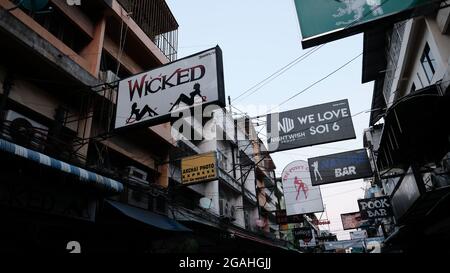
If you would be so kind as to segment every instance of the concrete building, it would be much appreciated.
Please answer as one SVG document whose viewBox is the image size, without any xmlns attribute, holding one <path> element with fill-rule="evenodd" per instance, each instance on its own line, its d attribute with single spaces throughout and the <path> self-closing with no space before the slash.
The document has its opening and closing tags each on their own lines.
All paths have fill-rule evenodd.
<svg viewBox="0 0 450 273">
<path fill-rule="evenodd" d="M 1 249 L 20 252 L 27 249 L 66 252 L 70 241 L 79 244 L 83 252 L 137 252 L 141 253 L 166 252 L 264 252 L 288 250 L 287 242 L 280 240 L 274 214 L 279 207 L 280 193 L 274 194 L 274 164 L 263 144 L 257 136 L 251 123 L 239 124 L 223 110 L 216 110 L 211 118 L 201 120 L 199 139 L 178 139 L 171 123 L 120 133 L 113 130 L 118 81 L 132 75 L 158 67 L 177 59 L 177 22 L 164 0 L 101 0 L 83 1 L 80 6 L 70 6 L 63 0 L 51 0 L 43 9 L 30 11 L 26 6 L 15 6 L 14 1 L 0 0 L 0 158 L 0 210 L 5 216 L 0 232 Z M 218 179 L 207 183 L 189 186 L 182 186 L 180 164 L 182 157 L 216 152 L 218 167 Z M 209 207 L 198 204 L 204 198 L 211 200 Z"/>
<path fill-rule="evenodd" d="M 0 63 L 1 159 L 1 208 L 7 217 L 2 228 L 2 248 L 20 251 L 31 249 L 30 244 L 51 251 L 66 251 L 67 241 L 79 241 L 84 251 L 112 251 L 116 248 L 138 251 L 152 249 L 148 241 L 137 238 L 149 225 L 142 224 L 142 219 L 136 219 L 136 214 L 126 210 L 138 207 L 150 216 L 151 211 L 167 215 L 167 202 L 163 194 L 169 183 L 168 166 L 169 150 L 176 146 L 170 138 L 170 126 L 165 124 L 130 134 L 111 134 L 115 100 L 115 83 L 118 79 L 156 67 L 176 59 L 178 24 L 164 1 L 95 0 L 82 2 L 81 6 L 70 6 L 63 0 L 51 0 L 44 10 L 31 11 L 22 6 L 18 7 L 12 1 L 2 0 L 0 4 Z M 121 215 L 125 217 L 114 226 L 108 224 Z M 116 204 L 104 199 L 111 196 L 120 202 Z M 128 235 L 111 240 L 119 231 Z M 96 236 L 104 228 L 105 232 L 100 241 Z M 139 232 L 127 232 L 134 224 Z M 163 215 L 164 221 L 173 221 Z M 153 233 L 155 237 L 166 235 Z"/>
<path fill-rule="evenodd" d="M 174 218 L 199 232 L 197 239 L 203 251 L 214 252 L 227 251 L 250 252 L 255 245 L 261 245 L 258 251 L 267 252 L 288 249 L 288 242 L 279 239 L 278 225 L 275 221 L 275 211 L 278 205 L 278 198 L 274 193 L 274 164 L 268 153 L 260 152 L 264 145 L 257 135 L 252 123 L 246 118 L 235 120 L 225 111 L 221 109 L 213 112 L 212 117 L 203 121 L 204 125 L 200 130 L 198 140 L 191 140 L 195 132 L 190 131 L 191 135 L 180 133 L 184 129 L 172 132 L 186 148 L 186 153 L 174 156 L 171 179 L 175 186 L 179 186 L 175 194 L 178 198 L 173 208 Z M 181 186 L 181 170 L 178 158 L 194 154 L 201 156 L 215 151 L 217 158 L 218 179 L 212 181 L 185 187 Z M 202 208 L 199 204 L 200 200 L 207 200 L 208 205 Z M 194 123 L 186 120 L 186 124 L 190 126 Z M 183 198 L 189 195 L 189 199 Z"/>
<path fill-rule="evenodd" d="M 364 32 L 363 82 L 375 81 L 374 86 L 370 123 L 364 137 L 364 146 L 371 150 L 376 172 L 373 182 L 382 188 L 382 193 L 390 196 L 395 218 L 395 228 L 387 229 L 389 236 L 385 241 L 386 250 L 395 251 L 422 251 L 426 249 L 444 250 L 450 239 L 450 219 L 448 211 L 450 184 L 448 157 L 449 158 L 450 105 L 449 101 L 450 65 L 450 8 L 441 3 L 441 7 L 431 6 L 422 7 L 418 13 L 422 15 L 394 24 L 379 24 L 383 27 Z"/>
</svg>

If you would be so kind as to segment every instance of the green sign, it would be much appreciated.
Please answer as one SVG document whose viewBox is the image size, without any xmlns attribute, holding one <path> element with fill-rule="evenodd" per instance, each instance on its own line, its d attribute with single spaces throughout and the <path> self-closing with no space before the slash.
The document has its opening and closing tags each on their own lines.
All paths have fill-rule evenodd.
<svg viewBox="0 0 450 273">
<path fill-rule="evenodd" d="M 405 11 L 409 11 L 421 5 L 427 4 L 437 1 L 433 0 L 294 0 L 303 38 L 302 43 L 304 48 L 342 38 L 364 31 L 361 26 L 379 19 L 398 14 Z M 402 18 L 395 16 L 400 21 Z"/>
</svg>

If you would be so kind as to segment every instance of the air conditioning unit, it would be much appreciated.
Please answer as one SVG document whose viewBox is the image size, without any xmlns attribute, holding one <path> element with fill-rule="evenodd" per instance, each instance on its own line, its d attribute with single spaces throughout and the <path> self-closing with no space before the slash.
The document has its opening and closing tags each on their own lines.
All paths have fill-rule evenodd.
<svg viewBox="0 0 450 273">
<path fill-rule="evenodd" d="M 235 207 L 228 202 L 224 199 L 220 199 L 219 202 L 219 213 L 221 218 L 232 220 L 235 220 Z"/>
<path fill-rule="evenodd" d="M 138 207 L 144 209 L 148 209 L 149 203 L 149 199 L 147 195 L 141 191 L 134 189 L 128 188 L 127 191 L 127 203 L 132 206 Z"/>
<path fill-rule="evenodd" d="M 99 77 L 100 80 L 105 82 L 108 83 L 114 82 L 120 80 L 120 79 L 113 71 L 109 70 L 105 71 L 101 71 L 100 70 Z"/>
<path fill-rule="evenodd" d="M 126 168 L 128 177 L 130 180 L 144 184 L 149 184 L 149 182 L 147 180 L 147 172 L 144 171 L 137 168 L 133 166 L 129 166 Z"/>
<path fill-rule="evenodd" d="M 7 121 L 6 126 L 1 133 L 3 137 L 15 143 L 29 147 L 38 150 L 42 150 L 45 146 L 46 141 L 49 128 L 27 117 L 12 110 L 8 110 L 5 117 L 5 121 Z"/>
</svg>

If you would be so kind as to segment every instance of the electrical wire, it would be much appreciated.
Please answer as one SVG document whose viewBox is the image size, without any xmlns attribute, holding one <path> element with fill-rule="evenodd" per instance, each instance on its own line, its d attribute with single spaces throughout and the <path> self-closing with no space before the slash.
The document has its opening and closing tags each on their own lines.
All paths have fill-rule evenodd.
<svg viewBox="0 0 450 273">
<path fill-rule="evenodd" d="M 314 48 L 296 59 L 277 71 L 261 81 L 260 82 L 249 89 L 243 92 L 243 93 L 233 100 L 234 101 L 242 96 L 246 93 L 252 90 L 257 87 L 259 87 L 251 93 L 252 94 L 261 89 L 261 87 L 265 85 L 269 82 L 276 78 L 291 68 L 296 64 L 305 59 L 313 53 L 317 51 L 325 45 L 328 43 L 326 43 Z M 349 28 L 353 26 L 365 18 L 373 12 L 371 9 L 370 11 L 365 14 L 360 18 L 358 18 L 353 21 L 349 24 L 344 27 L 343 29 L 345 29 Z M 376 7 L 379 8 L 385 5 L 389 0 L 385 0 Z M 332 74 L 326 77 L 327 78 L 333 74 L 335 73 L 332 73 Z M 278 73 L 282 71 L 282 72 L 283 73 L 279 74 Z M 325 80 L 323 79 L 318 82 Z M 275 77 L 273 76 L 278 75 Z M 261 86 L 259 85 L 264 84 Z M 248 97 L 247 95 L 245 98 Z M 273 79 L 271 78 L 274 77 Z M 294 96 L 295 97 L 298 95 Z"/>
<path fill-rule="evenodd" d="M 248 97 L 253 94 L 272 81 L 280 76 L 291 68 L 305 59 L 324 46 L 326 45 L 324 44 L 321 45 L 316 47 L 298 57 L 272 74 L 264 79 L 245 91 L 240 95 L 233 99 L 232 102 L 238 101 L 242 96 L 242 100 Z M 244 95 L 246 94 L 251 91 L 253 91 L 252 92 L 245 96 Z"/>
</svg>

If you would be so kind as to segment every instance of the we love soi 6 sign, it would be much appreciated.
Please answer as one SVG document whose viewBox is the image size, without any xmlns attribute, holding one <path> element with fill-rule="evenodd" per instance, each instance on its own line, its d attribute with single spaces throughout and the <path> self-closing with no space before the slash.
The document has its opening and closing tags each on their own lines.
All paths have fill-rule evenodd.
<svg viewBox="0 0 450 273">
<path fill-rule="evenodd" d="M 380 19 L 389 17 L 396 21 L 408 18 L 410 16 L 398 16 L 402 13 L 406 12 L 425 4 L 437 1 L 434 0 L 294 0 L 303 39 L 302 41 L 303 49 L 342 38 L 358 33 L 363 32 L 365 28 L 370 27 L 368 23 L 376 22 Z"/>
<path fill-rule="evenodd" d="M 274 152 L 327 143 L 356 138 L 349 106 L 348 100 L 342 100 L 278 113 L 267 115 L 267 131 L 268 151 Z"/>
</svg>

